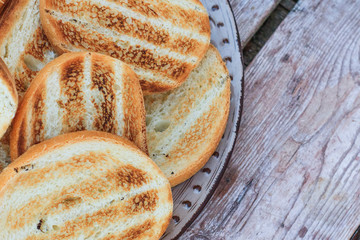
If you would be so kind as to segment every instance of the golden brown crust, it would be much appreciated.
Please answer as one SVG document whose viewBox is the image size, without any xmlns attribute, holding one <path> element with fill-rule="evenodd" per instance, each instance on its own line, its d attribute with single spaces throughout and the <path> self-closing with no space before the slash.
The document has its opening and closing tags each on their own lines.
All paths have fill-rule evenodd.
<svg viewBox="0 0 360 240">
<path fill-rule="evenodd" d="M 67 146 L 79 142 L 90 140 L 108 141 L 128 147 L 128 148 L 146 158 L 150 158 L 142 151 L 132 142 L 122 137 L 112 134 L 104 132 L 96 131 L 80 131 L 78 132 L 74 132 L 61 135 L 55 137 L 38 144 L 31 146 L 27 151 L 14 161 L 8 166 L 6 171 L 4 170 L 0 175 L 0 185 L 4 187 L 6 181 L 17 173 L 13 169 L 30 164 L 35 159 L 58 148 Z M 150 164 L 156 167 L 156 164 L 151 161 Z M 159 170 L 158 174 L 163 175 L 163 173 Z"/>
<path fill-rule="evenodd" d="M 7 2 L 6 0 L 0 0 L 0 14 L 1 14 L 3 10 L 5 5 Z"/>
<path fill-rule="evenodd" d="M 2 84 L 4 84 L 8 87 L 9 91 L 11 94 L 17 105 L 18 101 L 18 95 L 16 89 L 15 83 L 6 65 L 0 57 L 0 79 L 2 80 Z"/>
<path fill-rule="evenodd" d="M 227 99 L 224 107 L 226 110 L 225 114 L 221 116 L 221 123 L 215 131 L 217 133 L 213 137 L 211 144 L 197 161 L 192 164 L 186 169 L 182 170 L 172 177 L 168 178 L 170 182 L 171 186 L 175 186 L 185 181 L 190 178 L 194 175 L 203 167 L 204 167 L 207 162 L 215 151 L 225 131 L 229 114 L 230 102 L 230 93 L 231 95 L 230 86 L 230 79 L 229 77 L 227 84 L 224 95 L 224 99 Z"/>
<path fill-rule="evenodd" d="M 8 65 L 11 74 L 14 79 L 20 102 L 22 97 L 33 79 L 41 68 L 55 57 L 55 53 L 42 30 L 40 23 L 39 14 L 36 10 L 38 7 L 38 0 L 8 0 L 4 6 L 0 15 L 0 42 L 1 56 Z M 30 14 L 34 17 L 30 20 L 24 17 Z M 17 48 L 15 53 L 13 48 Z"/>
<path fill-rule="evenodd" d="M 73 187 L 65 188 L 59 192 L 52 193 L 56 198 L 42 194 L 42 199 L 33 199 L 22 208 L 16 210 L 24 216 L 20 222 L 15 220 L 20 216 L 9 214 L 6 219 L 12 219 L 8 225 L 14 229 L 20 229 L 34 221 L 33 216 L 40 219 L 37 230 L 42 230 L 43 219 L 34 213 L 42 212 L 42 216 L 61 214 L 62 211 L 77 207 L 84 200 L 89 202 L 89 199 L 100 200 L 105 197 L 120 191 L 129 191 L 150 183 L 152 177 L 166 179 L 162 172 L 148 156 L 137 148 L 133 143 L 126 139 L 109 133 L 92 131 L 83 131 L 58 136 L 33 146 L 14 162 L 9 165 L 0 175 L 0 198 L 4 197 L 7 188 L 11 188 L 10 182 L 16 178 L 18 182 L 26 181 L 26 175 L 19 173 L 29 170 L 32 179 L 31 186 L 35 186 L 42 183 L 45 172 L 40 169 L 31 171 L 37 159 L 58 149 L 70 147 L 74 144 L 90 142 L 109 143 L 122 146 L 146 160 L 147 169 L 152 169 L 150 176 L 148 171 L 135 168 L 131 165 L 118 164 L 119 168 L 111 169 L 106 176 L 95 179 L 89 179 L 78 186 L 75 195 Z M 88 214 L 71 219 L 60 226 L 61 231 L 53 231 L 45 235 L 29 235 L 28 239 L 45 239 L 51 235 L 51 239 L 62 239 L 70 237 L 75 237 L 82 228 L 91 231 L 94 222 L 100 225 L 114 224 L 119 219 L 123 220 L 129 217 L 147 212 L 152 213 L 155 209 L 163 207 L 163 203 L 167 203 L 167 210 L 172 201 L 170 185 L 164 181 L 161 187 L 153 185 L 153 189 L 136 194 L 112 205 L 108 205 Z M 135 224 L 123 231 L 110 236 L 135 237 L 142 239 L 148 237 L 155 239 L 160 238 L 167 226 L 171 218 L 171 210 L 169 216 L 164 216 L 157 220 L 150 218 L 139 225 Z M 95 163 L 103 159 L 102 154 L 107 158 L 111 157 L 106 152 L 83 156 L 79 155 L 73 156 L 71 163 L 66 163 L 68 170 L 67 174 L 71 175 L 71 169 L 77 169 L 90 162 Z M 44 171 L 48 171 L 52 168 L 45 167 Z M 62 164 L 61 168 L 65 168 L 64 163 L 57 163 Z M 99 193 L 93 190 L 99 189 Z M 80 197 L 75 196 L 81 193 Z M 31 205 L 31 212 L 28 211 Z"/>
<path fill-rule="evenodd" d="M 70 53 L 64 54 L 50 63 L 43 69 L 39 73 L 30 86 L 24 97 L 14 121 L 14 127 L 11 133 L 10 142 L 10 153 L 13 160 L 25 152 L 28 147 L 45 140 L 44 133 L 46 124 L 51 124 L 44 121 L 43 116 L 46 111 L 45 107 L 46 97 L 46 83 L 50 74 L 54 71 L 60 72 L 60 94 L 62 98 L 57 100 L 58 107 L 65 113 L 61 119 L 62 123 L 59 127 L 62 134 L 69 132 L 87 130 L 96 130 L 114 133 L 122 132 L 123 136 L 133 140 L 140 149 L 147 153 L 146 136 L 146 132 L 145 113 L 141 89 L 138 80 L 132 70 L 117 60 L 105 55 L 94 53 L 81 52 L 79 53 Z M 90 88 L 98 90 L 99 98 L 105 99 L 102 104 L 96 103 L 96 98 L 91 100 L 91 107 L 95 108 L 94 123 L 91 129 L 87 129 L 84 117 L 84 113 L 87 111 L 85 105 L 85 94 L 82 89 L 84 80 L 84 68 L 86 55 L 90 58 L 92 68 L 91 73 L 91 80 L 92 84 Z M 115 67 L 115 60 L 125 71 L 122 80 L 124 84 L 124 97 L 123 102 L 129 103 L 123 105 L 124 115 L 124 119 L 117 119 L 115 112 L 116 105 L 115 100 L 116 95 L 114 87 Z M 116 123 L 124 120 L 124 131 L 117 129 L 120 127 Z"/>
<path fill-rule="evenodd" d="M 200 65 L 190 76 L 186 83 L 173 91 L 168 93 L 154 95 L 145 97 L 148 120 L 147 132 L 149 148 L 149 154 L 165 173 L 169 180 L 172 186 L 174 186 L 188 179 L 201 169 L 206 163 L 216 149 L 225 130 L 229 113 L 230 103 L 230 79 L 228 71 L 225 64 L 216 48 L 211 45 L 203 61 Z"/>
<path fill-rule="evenodd" d="M 136 18 L 129 17 L 118 11 L 96 2 L 75 4 L 70 2 L 40 0 L 40 17 L 45 32 L 54 48 L 59 54 L 71 51 L 90 51 L 103 53 L 119 59 L 130 65 L 138 75 L 144 94 L 168 91 L 181 85 L 186 79 L 190 73 L 199 63 L 205 54 L 210 42 L 210 24 L 206 11 L 198 0 L 191 3 L 199 9 L 203 9 L 203 13 L 193 9 L 184 9 L 168 1 L 155 2 L 150 5 L 148 1 L 142 2 L 141 6 L 134 1 L 122 2 L 113 2 L 135 12 L 145 18 L 153 20 L 164 19 L 173 25 L 192 32 L 191 37 L 185 35 L 169 33 L 169 29 L 153 26 L 147 22 L 143 22 Z M 196 61 L 181 60 L 169 55 L 158 56 L 160 51 L 151 49 L 142 45 L 117 39 L 116 34 L 126 36 L 165 50 L 182 56 L 193 57 Z M 117 33 L 111 37 L 101 32 L 97 29 L 105 29 L 109 32 Z M 63 19 L 57 15 L 67 16 L 68 20 Z M 193 24 L 189 24 L 188 20 L 192 18 Z M 79 12 L 84 13 L 80 18 Z M 147 74 L 153 75 L 153 77 L 147 76 Z"/>
<path fill-rule="evenodd" d="M 125 124 L 129 126 L 124 134 L 129 140 L 139 143 L 144 146 L 143 151 L 148 154 L 148 151 L 146 139 L 146 124 L 144 124 L 146 121 L 146 116 L 143 97 L 141 87 L 138 79 L 135 73 L 127 66 L 125 66 L 123 76 L 123 78 L 127 78 L 127 81 L 124 81 L 123 108 L 127 111 L 123 114 L 125 115 L 126 122 Z M 138 134 L 137 132 L 140 126 L 142 134 Z M 135 113 L 141 113 L 139 114 L 133 114 Z"/>
<path fill-rule="evenodd" d="M 1 46 L 11 32 L 14 25 L 13 23 L 20 19 L 22 14 L 21 13 L 23 10 L 24 6 L 26 6 L 29 1 L 30 0 L 8 0 L 6 5 L 3 6 L 4 8 L 1 14 L 0 19 L 0 44 Z"/>
</svg>

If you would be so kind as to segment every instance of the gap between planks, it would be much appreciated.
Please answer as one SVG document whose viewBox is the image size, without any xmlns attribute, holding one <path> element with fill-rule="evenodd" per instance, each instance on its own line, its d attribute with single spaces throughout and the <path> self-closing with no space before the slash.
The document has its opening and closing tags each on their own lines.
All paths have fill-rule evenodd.
<svg viewBox="0 0 360 240">
<path fill-rule="evenodd" d="M 232 159 L 219 186 L 209 203 L 193 224 L 180 239 L 349 239 L 360 223 L 360 114 L 360 17 L 358 13 L 360 2 L 349 0 L 301 0 L 280 26 L 246 70 L 244 110 L 241 127 Z"/>
</svg>

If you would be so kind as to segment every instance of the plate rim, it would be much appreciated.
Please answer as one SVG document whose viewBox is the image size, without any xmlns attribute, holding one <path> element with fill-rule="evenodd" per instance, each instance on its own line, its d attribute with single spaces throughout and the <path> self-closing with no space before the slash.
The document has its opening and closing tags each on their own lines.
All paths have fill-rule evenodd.
<svg viewBox="0 0 360 240">
<path fill-rule="evenodd" d="M 238 118 L 236 121 L 236 128 L 235 139 L 232 146 L 225 159 L 224 166 L 220 173 L 214 181 L 214 186 L 210 189 L 209 193 L 201 204 L 198 209 L 188 222 L 184 226 L 176 236 L 171 240 L 176 240 L 180 238 L 183 234 L 192 224 L 198 217 L 202 212 L 212 197 L 215 191 L 218 187 L 222 179 L 230 161 L 235 146 L 236 140 L 238 136 L 242 118 L 243 112 L 244 92 L 245 72 L 245 68 L 242 47 L 241 40 L 238 27 L 235 16 L 234 11 L 231 5 L 230 0 L 226 0 L 226 4 L 227 4 L 232 14 L 234 21 L 237 39 L 236 39 L 239 49 L 242 67 L 241 90 L 240 105 Z"/>
</svg>

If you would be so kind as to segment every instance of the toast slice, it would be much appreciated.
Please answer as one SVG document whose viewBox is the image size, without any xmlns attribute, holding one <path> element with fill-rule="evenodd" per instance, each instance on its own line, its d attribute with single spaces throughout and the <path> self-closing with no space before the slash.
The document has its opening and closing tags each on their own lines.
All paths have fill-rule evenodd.
<svg viewBox="0 0 360 240">
<path fill-rule="evenodd" d="M 177 87 L 183 83 L 191 72 L 198 64 L 205 54 L 210 43 L 210 24 L 207 12 L 199 0 L 183 0 L 179 1 L 169 0 L 129 0 L 125 1 L 103 0 L 99 1 L 93 0 L 40 0 L 40 13 L 42 25 L 47 36 L 58 53 L 73 51 L 82 51 L 86 50 L 106 54 L 128 63 L 138 76 L 145 94 L 167 91 Z"/>
<path fill-rule="evenodd" d="M 14 162 L 9 165 L 0 175 L 0 239 L 6 240 L 19 239 L 153 239 L 159 239 L 165 230 L 171 218 L 172 212 L 172 198 L 170 184 L 161 171 L 151 159 L 133 144 L 127 140 L 111 134 L 100 132 L 77 132 L 59 136 L 34 146 Z"/>
<path fill-rule="evenodd" d="M 0 16 L 0 56 L 4 61 L 8 67 L 11 74 L 14 78 L 20 99 L 21 99 L 32 80 L 40 69 L 56 57 L 56 53 L 52 48 L 46 37 L 43 33 L 40 22 L 39 5 L 39 0 L 7 0 Z"/>
<path fill-rule="evenodd" d="M 0 59 L 0 173 L 4 167 L 8 165 L 10 161 L 9 152 L 9 131 L 7 131 L 16 112 L 18 104 L 18 97 L 14 81 L 9 72 L 4 62 Z"/>
<path fill-rule="evenodd" d="M 186 180 L 192 176 L 204 166 L 215 150 L 224 132 L 228 118 L 230 103 L 230 80 L 228 71 L 219 53 L 215 47 L 211 45 L 200 65 L 192 72 L 186 82 L 181 86 L 171 92 L 147 96 L 145 98 L 148 146 L 150 157 L 157 163 L 160 168 L 168 178 L 172 186 L 174 186 Z"/>
<path fill-rule="evenodd" d="M 67 53 L 57 58 L 42 69 L 33 81 L 25 95 L 14 120 L 11 134 L 10 145 L 11 159 L 15 159 L 26 151 L 30 146 L 64 133 L 86 130 L 95 130 L 113 133 L 127 138 L 132 141 L 143 151 L 147 153 L 145 113 L 143 98 L 140 85 L 135 73 L 124 63 L 114 58 L 96 53 L 83 52 L 79 53 Z"/>
<path fill-rule="evenodd" d="M 15 85 L 13 80 L 4 62 L 0 59 L 0 138 L 2 138 L 9 126 L 10 126 L 11 122 L 15 115 L 17 109 L 18 101 L 18 97 Z"/>
</svg>

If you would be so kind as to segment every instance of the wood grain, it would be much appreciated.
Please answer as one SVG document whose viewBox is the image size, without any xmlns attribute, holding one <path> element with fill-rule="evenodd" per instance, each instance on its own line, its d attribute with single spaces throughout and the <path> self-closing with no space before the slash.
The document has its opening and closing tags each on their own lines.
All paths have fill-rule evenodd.
<svg viewBox="0 0 360 240">
<path fill-rule="evenodd" d="M 241 38 L 241 43 L 244 48 L 251 38 L 261 26 L 267 18 L 276 7 L 281 0 L 231 0 L 231 4 L 235 17 L 237 21 L 239 31 Z"/>
<path fill-rule="evenodd" d="M 241 127 L 231 162 L 217 190 L 203 212 L 180 239 L 349 239 L 360 222 L 360 53 L 360 1 L 346 0 L 302 0 L 283 22 L 246 71 L 244 110 Z"/>
</svg>

